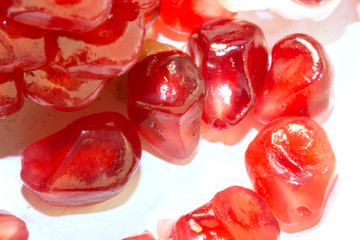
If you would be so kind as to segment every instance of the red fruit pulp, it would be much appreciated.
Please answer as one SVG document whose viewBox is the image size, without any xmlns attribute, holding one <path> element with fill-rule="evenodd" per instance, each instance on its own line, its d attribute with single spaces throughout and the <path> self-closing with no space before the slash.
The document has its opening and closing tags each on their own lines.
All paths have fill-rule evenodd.
<svg viewBox="0 0 360 240">
<path fill-rule="evenodd" d="M 167 27 L 171 28 L 173 31 L 185 33 L 190 33 L 193 29 L 202 24 L 208 21 L 224 17 L 231 17 L 236 14 L 231 13 L 226 10 L 214 0 L 169 0 L 161 2 L 160 17 Z"/>
<path fill-rule="evenodd" d="M 22 81 L 22 77 L 21 73 L 6 74 L 0 73 L 0 119 L 5 118 L 19 111 L 22 107 L 24 102 L 22 92 L 22 87 L 21 83 Z"/>
<path fill-rule="evenodd" d="M 272 61 L 270 69 L 266 77 L 263 88 L 260 93 L 254 108 L 254 115 L 257 120 L 267 123 L 278 117 L 285 116 L 304 116 L 314 118 L 327 110 L 331 107 L 331 88 L 333 76 L 331 64 L 325 51 L 321 44 L 313 38 L 304 34 L 293 34 L 284 38 L 276 43 L 272 51 Z"/>
<path fill-rule="evenodd" d="M 211 204 L 206 204 L 193 211 L 179 218 L 176 223 L 175 228 L 174 236 L 172 236 L 168 239 L 180 240 L 203 239 L 218 239 L 235 240 L 234 236 L 232 235 L 224 225 L 221 220 L 216 217 L 212 209 Z"/>
<path fill-rule="evenodd" d="M 138 166 L 141 155 L 141 147 L 139 137 L 127 119 L 118 113 L 112 112 L 104 112 L 91 115 L 78 119 L 63 129 L 47 137 L 32 144 L 25 149 L 22 156 L 21 178 L 26 186 L 36 193 L 45 201 L 52 205 L 69 206 L 75 206 L 86 205 L 105 201 L 119 193 L 130 180 Z"/>
<path fill-rule="evenodd" d="M 1 1 L 0 2 L 0 16 L 6 16 L 7 14 L 7 10 L 10 5 L 12 1 L 13 0 L 3 0 Z"/>
<path fill-rule="evenodd" d="M 93 102 L 101 93 L 106 83 L 104 80 L 84 81 L 80 81 L 72 78 L 64 73 L 56 71 L 46 65 L 35 70 L 24 72 L 24 95 L 33 101 L 43 106 L 62 111 L 75 111 L 84 108 Z"/>
<path fill-rule="evenodd" d="M 203 119 L 211 128 L 221 130 L 232 128 L 238 124 L 246 115 L 252 107 L 265 79 L 268 67 L 268 56 L 266 42 L 264 35 L 261 29 L 256 25 L 246 21 L 235 19 L 221 19 L 206 23 L 194 30 L 190 36 L 188 42 L 188 49 L 189 53 L 194 59 L 204 76 L 206 89 L 206 97 L 204 106 Z"/>
<path fill-rule="evenodd" d="M 204 80 L 199 70 L 192 60 L 190 56 L 180 51 L 175 50 L 173 51 L 160 52 L 145 58 L 131 69 L 128 75 L 127 110 L 130 121 L 133 122 L 140 134 L 160 153 L 168 157 L 176 159 L 184 159 L 191 155 L 198 145 L 200 134 L 201 117 L 205 92 Z"/>
<path fill-rule="evenodd" d="M 38 67 L 44 64 L 47 60 L 45 52 L 45 40 L 43 31 L 37 29 L 17 23 L 11 20 L 0 16 L 0 72 L 7 73 L 12 72 L 16 70 L 30 70 Z"/>
<path fill-rule="evenodd" d="M 112 0 L 13 0 L 7 11 L 9 17 L 19 22 L 29 25 L 44 29 L 55 30 L 61 30 L 73 32 L 87 32 L 94 29 L 106 21 L 109 17 L 112 5 Z"/>
<path fill-rule="evenodd" d="M 149 30 L 151 26 L 159 15 L 160 11 L 161 1 L 159 0 L 133 0 L 144 13 L 145 19 L 145 24 L 147 32 Z"/>
<path fill-rule="evenodd" d="M 289 232 L 296 232 L 308 229 L 316 225 L 320 220 L 323 214 L 324 206 L 336 178 L 335 170 L 336 162 L 332 148 L 325 132 L 319 124 L 309 118 L 303 117 L 282 117 L 271 122 L 263 128 L 249 145 L 245 154 L 245 159 L 247 171 L 256 191 L 265 199 L 272 212 L 279 222 L 282 231 Z"/>
<path fill-rule="evenodd" d="M 258 194 L 251 190 L 238 186 L 233 186 L 217 193 L 211 201 L 192 212 L 183 216 L 177 221 L 175 229 L 175 236 L 170 236 L 177 240 L 202 239 L 225 239 L 229 240 L 233 239 L 254 240 L 272 240 L 277 239 L 280 234 L 279 225 L 267 206 L 265 202 Z"/>
<path fill-rule="evenodd" d="M 0 211 L 0 239 L 3 240 L 27 240 L 29 236 L 29 232 L 27 228 L 26 224 L 24 221 L 8 212 L 1 210 Z"/>
<path fill-rule="evenodd" d="M 90 32 L 79 34 L 72 34 L 61 32 L 52 36 L 57 45 L 47 49 L 48 56 L 55 56 L 49 65 L 56 70 L 61 71 L 76 79 L 83 80 L 107 80 L 120 75 L 128 71 L 136 62 L 140 55 L 143 44 L 145 31 L 144 20 L 144 16 L 136 4 L 126 1 L 115 0 L 113 3 L 113 9 L 111 15 L 105 23 Z"/>
<path fill-rule="evenodd" d="M 238 186 L 232 186 L 216 194 L 212 201 L 212 205 L 216 216 L 220 219 L 233 235 L 235 239 L 253 240 L 266 240 L 277 239 L 280 234 L 279 225 L 265 202 L 258 194 L 251 190 Z"/>
</svg>

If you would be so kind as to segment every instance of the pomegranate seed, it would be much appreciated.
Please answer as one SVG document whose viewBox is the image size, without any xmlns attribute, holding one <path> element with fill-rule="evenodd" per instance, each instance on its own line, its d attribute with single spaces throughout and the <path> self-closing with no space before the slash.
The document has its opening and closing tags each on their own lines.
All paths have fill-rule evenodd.
<svg viewBox="0 0 360 240">
<path fill-rule="evenodd" d="M 137 64 L 130 71 L 128 75 L 128 95 L 127 108 L 130 121 L 134 123 L 140 134 L 158 151 L 165 156 L 176 159 L 183 159 L 189 157 L 197 147 L 200 136 L 201 117 L 205 92 L 204 81 L 202 75 L 190 56 L 180 51 L 175 50 L 173 51 L 161 52 L 147 57 Z"/>
<path fill-rule="evenodd" d="M 309 118 L 303 117 L 281 117 L 271 122 L 263 128 L 249 145 L 245 154 L 246 167 L 251 181 L 255 189 L 266 201 L 272 212 L 279 222 L 281 230 L 287 232 L 296 232 L 305 230 L 314 226 L 319 222 L 322 216 L 325 204 L 336 178 L 335 169 L 336 161 L 332 148 L 325 132 L 319 124 Z"/>
<path fill-rule="evenodd" d="M 6 74 L 0 73 L 0 119 L 3 119 L 19 111 L 22 107 L 24 102 L 22 92 L 21 77 L 22 79 L 21 73 Z"/>
<path fill-rule="evenodd" d="M 47 137 L 32 144 L 25 149 L 22 156 L 21 178 L 26 186 L 40 196 L 43 200 L 52 205 L 69 206 L 76 206 L 92 204 L 107 200 L 119 193 L 130 180 L 138 167 L 141 154 L 141 147 L 139 137 L 127 119 L 118 113 L 112 112 L 103 112 L 80 118 L 61 130 Z"/>
<path fill-rule="evenodd" d="M 127 72 L 136 62 L 140 55 L 145 32 L 144 25 L 144 17 L 135 4 L 125 1 L 115 0 L 113 4 L 113 9 L 110 18 L 103 24 L 90 32 L 79 34 L 69 34 L 62 32 L 52 37 L 56 38 L 57 47 L 49 48 L 47 54 L 55 57 L 50 64 L 52 68 L 65 73 L 76 79 L 83 80 L 108 80 Z"/>
<path fill-rule="evenodd" d="M 194 239 L 225 239 L 230 240 L 234 239 L 255 240 L 274 240 L 278 238 L 280 234 L 279 224 L 278 223 L 267 206 L 265 201 L 254 191 L 238 186 L 232 186 L 217 193 L 211 201 L 191 212 L 179 218 L 177 221 L 173 231 L 166 231 L 171 234 L 166 239 L 182 240 L 185 239 L 189 240 Z"/>
<path fill-rule="evenodd" d="M 268 66 L 268 56 L 265 38 L 262 31 L 258 26 L 246 21 L 234 19 L 221 19 L 208 22 L 194 30 L 189 38 L 188 45 L 189 53 L 199 67 L 205 79 L 206 93 L 203 116 L 203 120 L 212 128 L 222 130 L 231 128 L 235 126 L 243 119 L 254 104 L 256 97 L 260 90 L 264 82 Z"/>
<path fill-rule="evenodd" d="M 146 29 L 148 31 L 156 19 L 159 15 L 160 11 L 160 6 L 161 1 L 159 0 L 133 0 L 133 2 L 137 3 L 140 9 L 144 12 Z"/>
<path fill-rule="evenodd" d="M 47 59 L 45 52 L 45 40 L 43 31 L 20 24 L 13 21 L 0 16 L 0 72 L 7 73 L 12 72 L 16 70 L 30 70 L 39 67 L 45 63 Z"/>
<path fill-rule="evenodd" d="M 314 118 L 323 113 L 331 107 L 331 89 L 333 77 L 331 64 L 322 45 L 313 38 L 304 34 L 293 34 L 284 38 L 275 44 L 272 51 L 272 62 L 263 87 L 259 95 L 258 100 L 254 108 L 254 115 L 257 120 L 267 123 L 276 118 L 283 116 L 305 116 Z"/>
<path fill-rule="evenodd" d="M 160 17 L 167 27 L 171 28 L 173 31 L 185 33 L 189 34 L 193 29 L 202 24 L 208 21 L 224 17 L 231 17 L 236 14 L 231 13 L 226 10 L 214 0 L 184 0 L 180 1 L 176 0 L 169 0 L 165 1 L 162 1 L 161 6 L 160 13 Z"/>
<path fill-rule="evenodd" d="M 75 111 L 84 108 L 93 102 L 101 93 L 107 81 L 100 80 L 90 81 L 80 81 L 72 78 L 65 74 L 54 70 L 47 66 L 44 66 L 35 70 L 24 72 L 24 95 L 33 101 L 43 106 L 62 111 Z"/>
<path fill-rule="evenodd" d="M 29 236 L 29 232 L 28 230 L 25 222 L 19 218 L 15 216 L 10 213 L 3 210 L 0 210 L 0 239 L 3 240 L 27 240 Z"/>
<path fill-rule="evenodd" d="M 39 28 L 53 30 L 61 30 L 73 32 L 87 32 L 94 29 L 106 21 L 109 17 L 112 5 L 112 0 L 13 0 L 7 11 L 8 15 L 11 18 L 19 22 Z"/>
</svg>

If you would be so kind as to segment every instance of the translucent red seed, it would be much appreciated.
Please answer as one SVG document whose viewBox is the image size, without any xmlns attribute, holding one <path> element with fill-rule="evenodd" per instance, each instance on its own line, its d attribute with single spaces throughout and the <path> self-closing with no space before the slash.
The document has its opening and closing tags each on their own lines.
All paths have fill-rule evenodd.
<svg viewBox="0 0 360 240">
<path fill-rule="evenodd" d="M 279 222 L 282 231 L 289 232 L 299 232 L 310 228 L 316 225 L 321 219 L 324 209 L 326 201 L 332 189 L 336 176 L 335 168 L 336 164 L 335 156 L 328 138 L 324 129 L 312 119 L 304 117 L 281 117 L 271 122 L 263 128 L 249 145 L 245 154 L 245 160 L 247 171 L 256 191 L 264 198 L 272 212 Z"/>
<path fill-rule="evenodd" d="M 206 97 L 204 106 L 203 119 L 211 128 L 220 130 L 229 129 L 235 126 L 243 119 L 254 104 L 257 96 L 264 82 L 268 67 L 268 58 L 266 42 L 264 35 L 261 29 L 256 25 L 246 21 L 235 19 L 219 19 L 204 24 L 193 31 L 189 38 L 188 45 L 188 50 L 204 76 L 206 89 Z"/>
<path fill-rule="evenodd" d="M 61 130 L 28 146 L 23 152 L 22 161 L 21 178 L 26 186 L 37 194 L 46 202 L 53 205 L 68 206 L 77 206 L 93 204 L 107 200 L 119 193 L 131 179 L 138 167 L 141 155 L 141 144 L 137 134 L 127 119 L 118 113 L 112 112 L 94 114 L 78 119 Z"/>
<path fill-rule="evenodd" d="M 211 201 L 204 205 L 178 219 L 175 227 L 174 236 L 169 236 L 169 239 L 181 240 L 186 239 L 225 239 L 229 240 L 233 239 L 256 240 L 274 240 L 279 237 L 280 231 L 278 223 L 267 206 L 265 202 L 258 194 L 251 190 L 238 186 L 232 186 L 217 193 Z"/>
<path fill-rule="evenodd" d="M 23 107 L 24 101 L 22 93 L 22 74 L 18 73 L 8 74 L 0 73 L 0 119 L 3 119 L 17 112 Z"/>
<path fill-rule="evenodd" d="M 55 109 L 61 111 L 75 111 L 84 108 L 93 102 L 101 93 L 106 83 L 104 80 L 85 80 L 83 81 L 77 80 L 61 72 L 56 71 L 46 65 L 42 67 L 31 71 L 24 72 L 24 85 L 23 92 L 26 97 L 43 106 Z"/>
<path fill-rule="evenodd" d="M 160 11 L 161 1 L 159 0 L 133 0 L 133 2 L 137 4 L 139 8 L 143 11 L 145 18 L 145 22 L 146 30 L 148 31 L 156 19 L 159 15 Z"/>
<path fill-rule="evenodd" d="M 231 13 L 226 10 L 214 0 L 184 0 L 180 1 L 176 0 L 168 0 L 166 1 L 162 1 L 161 6 L 160 14 L 160 18 L 165 24 L 168 27 L 174 31 L 188 34 L 194 29 L 198 26 L 208 21 L 213 20 L 219 18 L 227 17 L 231 17 L 236 14 Z"/>
<path fill-rule="evenodd" d="M 5 240 L 27 240 L 29 236 L 29 232 L 27 228 L 26 223 L 21 219 L 17 217 L 10 213 L 3 210 L 0 210 L 0 239 Z"/>
<path fill-rule="evenodd" d="M 45 41 L 44 32 L 35 28 L 25 26 L 17 23 L 0 15 L 0 73 L 10 73 L 19 70 L 29 70 L 34 69 L 44 64 L 47 60 L 45 49 Z"/>
<path fill-rule="evenodd" d="M 189 157 L 195 150 L 199 142 L 201 118 L 205 93 L 204 81 L 202 75 L 190 56 L 180 51 L 173 51 L 161 52 L 147 57 L 137 64 L 130 71 L 128 75 L 127 110 L 130 121 L 134 124 L 141 135 L 158 151 L 165 156 L 176 159 L 183 159 Z"/>
<path fill-rule="evenodd" d="M 62 30 L 72 32 L 87 32 L 94 29 L 106 21 L 110 14 L 112 6 L 112 0 L 13 0 L 7 10 L 7 15 L 11 18 L 21 23 L 44 29 L 55 30 Z"/>
<path fill-rule="evenodd" d="M 65 73 L 76 79 L 83 80 L 107 80 L 120 75 L 128 71 L 136 62 L 140 55 L 143 44 L 145 32 L 144 17 L 136 5 L 130 2 L 124 2 L 117 0 L 113 4 L 113 9 L 111 13 L 111 17 L 102 25 L 90 32 L 81 34 L 68 34 L 64 32 L 59 33 L 54 36 L 56 44 L 53 48 L 48 48 L 48 55 L 55 57 L 49 64 L 52 68 Z"/>
<path fill-rule="evenodd" d="M 316 39 L 304 34 L 291 34 L 278 41 L 274 46 L 272 52 L 272 63 L 264 84 L 254 108 L 254 115 L 257 120 L 267 123 L 278 117 L 285 116 L 303 116 L 315 118 L 328 111 L 332 106 L 332 89 L 333 73 L 332 66 L 322 45 Z"/>
</svg>

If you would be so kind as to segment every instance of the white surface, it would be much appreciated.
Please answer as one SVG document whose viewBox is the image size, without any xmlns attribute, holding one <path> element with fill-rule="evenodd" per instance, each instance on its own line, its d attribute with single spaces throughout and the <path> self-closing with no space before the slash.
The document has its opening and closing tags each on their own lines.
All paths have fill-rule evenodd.
<svg viewBox="0 0 360 240">
<path fill-rule="evenodd" d="M 331 14 L 341 1 L 342 0 L 331 0 L 323 4 L 314 7 L 309 7 L 309 5 L 299 3 L 293 0 L 275 0 L 271 1 L 265 0 L 254 0 L 250 1 L 246 0 L 217 0 L 223 7 L 232 12 L 246 11 L 253 10 L 269 10 L 282 16 L 288 19 L 298 20 L 301 19 L 312 19 L 317 21 L 322 20 L 326 18 Z"/>
<path fill-rule="evenodd" d="M 27 145 L 60 129 L 79 116 L 107 110 L 124 111 L 124 106 L 111 93 L 108 87 L 102 96 L 89 107 L 79 112 L 65 113 L 48 110 L 27 101 L 20 113 L 0 121 L 0 208 L 13 213 L 26 222 L 30 233 L 30 240 L 39 240 L 118 239 L 142 232 L 147 229 L 156 234 L 156 225 L 162 218 L 176 218 L 201 205 L 210 200 L 215 193 L 231 185 L 250 187 L 244 165 L 244 153 L 248 144 L 257 133 L 250 120 L 245 120 L 242 140 L 232 146 L 227 146 L 221 143 L 212 143 L 202 139 L 196 153 L 192 159 L 174 164 L 167 162 L 145 146 L 141 166 L 128 186 L 116 197 L 103 203 L 88 207 L 72 208 L 53 207 L 44 203 L 36 196 L 24 188 L 19 177 L 21 152 Z M 334 90 L 335 94 L 335 106 L 331 116 L 323 125 L 327 132 L 337 157 L 339 178 L 326 207 L 325 214 L 319 225 L 310 230 L 295 234 L 281 234 L 280 240 L 293 239 L 311 240 L 318 239 L 359 239 L 360 194 L 359 185 L 360 158 L 359 154 L 360 118 L 359 114 L 360 88 L 360 27 L 355 0 L 343 0 L 338 10 L 325 21 L 316 22 L 306 21 L 290 21 L 262 13 L 265 19 L 260 19 L 257 13 L 238 14 L 243 18 L 257 23 L 264 31 L 270 47 L 278 40 L 289 33 L 300 32 L 308 33 L 323 43 L 333 63 L 335 70 Z"/>
</svg>

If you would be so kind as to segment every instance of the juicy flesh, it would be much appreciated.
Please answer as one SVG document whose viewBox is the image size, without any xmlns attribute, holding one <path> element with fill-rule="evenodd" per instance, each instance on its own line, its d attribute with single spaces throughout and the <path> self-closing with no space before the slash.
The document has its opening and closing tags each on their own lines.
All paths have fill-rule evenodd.
<svg viewBox="0 0 360 240">
<path fill-rule="evenodd" d="M 335 170 L 336 164 L 336 160 L 329 141 L 324 130 L 315 121 L 305 117 L 282 117 L 271 122 L 262 129 L 248 147 L 245 154 L 246 167 L 251 181 L 254 185 L 255 190 L 265 199 L 272 212 L 279 222 L 282 231 L 289 232 L 296 232 L 305 230 L 312 227 L 318 223 L 322 216 L 326 200 L 336 178 Z"/>
<path fill-rule="evenodd" d="M 314 118 L 328 111 L 331 107 L 331 89 L 333 77 L 332 71 L 332 67 L 326 53 L 321 44 L 311 37 L 304 34 L 294 34 L 285 37 L 275 44 L 272 53 L 272 61 L 270 69 L 266 77 L 264 84 L 254 108 L 254 115 L 257 120 L 267 123 L 278 117 L 285 116 L 304 116 Z"/>
<path fill-rule="evenodd" d="M 211 128 L 221 130 L 233 128 L 245 117 L 254 104 L 258 93 L 264 82 L 268 66 L 268 56 L 265 38 L 260 28 L 252 23 L 246 21 L 231 19 L 221 19 L 203 25 L 197 28 L 190 36 L 188 43 L 188 47 L 189 53 L 201 70 L 205 80 L 206 94 L 203 116 L 204 122 L 208 124 Z"/>
<path fill-rule="evenodd" d="M 21 177 L 25 185 L 35 192 L 47 202 L 54 205 L 73 206 L 86 205 L 104 201 L 117 194 L 130 180 L 137 168 L 141 155 L 141 145 L 137 134 L 126 118 L 116 112 L 105 112 L 87 116 L 77 120 L 58 132 L 34 143 L 24 150 L 22 164 Z"/>
<path fill-rule="evenodd" d="M 211 201 L 178 219 L 174 228 L 175 230 L 170 232 L 171 235 L 166 238 L 169 239 L 183 240 L 188 239 L 224 239 L 229 240 L 234 239 L 255 240 L 273 240 L 277 239 L 280 233 L 279 225 L 267 206 L 265 202 L 258 194 L 251 190 L 238 186 L 232 186 L 217 193 Z"/>
<path fill-rule="evenodd" d="M 128 76 L 127 109 L 130 121 L 134 123 L 140 133 L 157 151 L 166 156 L 175 159 L 183 159 L 188 157 L 193 153 L 199 142 L 201 118 L 205 91 L 203 78 L 200 72 L 189 56 L 182 52 L 174 50 L 172 51 L 160 52 L 145 58 L 130 71 Z"/>
</svg>

